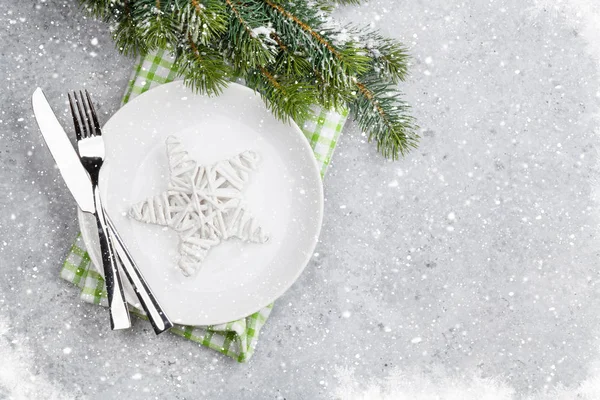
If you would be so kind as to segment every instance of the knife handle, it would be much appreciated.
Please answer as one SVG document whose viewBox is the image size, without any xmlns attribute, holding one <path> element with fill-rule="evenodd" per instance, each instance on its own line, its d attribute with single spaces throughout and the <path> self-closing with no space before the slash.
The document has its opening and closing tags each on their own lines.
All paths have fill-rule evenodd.
<svg viewBox="0 0 600 400">
<path fill-rule="evenodd" d="M 152 292 L 134 260 L 117 231 L 112 221 L 105 211 L 105 219 L 107 223 L 112 243 L 116 251 L 116 255 L 122 266 L 129 281 L 132 285 L 140 302 L 148 317 L 157 335 L 173 327 L 173 324 L 164 311 Z"/>
<path fill-rule="evenodd" d="M 104 212 L 100 198 L 100 195 L 97 184 L 94 187 L 94 199 L 96 207 L 96 211 L 95 215 L 97 224 L 106 287 L 109 307 L 111 328 L 112 330 L 125 329 L 131 327 L 130 317 L 126 301 L 124 295 L 122 284 L 117 268 L 116 256 L 111 245 L 109 238 L 109 234 Z"/>
</svg>

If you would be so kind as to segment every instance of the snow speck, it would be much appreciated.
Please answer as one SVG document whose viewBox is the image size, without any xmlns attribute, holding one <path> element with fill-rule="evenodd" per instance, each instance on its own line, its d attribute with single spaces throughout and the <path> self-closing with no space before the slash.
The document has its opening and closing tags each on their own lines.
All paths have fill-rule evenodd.
<svg viewBox="0 0 600 400">
<path fill-rule="evenodd" d="M 260 35 L 264 35 L 265 37 L 269 37 L 274 31 L 274 29 L 270 26 L 260 26 L 253 29 L 252 28 L 252 33 L 253 37 L 256 37 Z"/>
<path fill-rule="evenodd" d="M 416 344 L 420 343 L 421 341 L 422 343 L 422 338 L 420 337 L 416 337 L 412 339 L 411 338 L 411 343 Z"/>
<path fill-rule="evenodd" d="M 73 349 L 69 347 L 65 347 L 63 350 L 63 353 L 66 355 L 71 354 L 72 350 Z"/>
<path fill-rule="evenodd" d="M 94 38 L 92 38 L 90 42 L 93 46 L 97 46 L 98 44 L 98 40 L 95 36 Z"/>
<path fill-rule="evenodd" d="M 426 57 L 425 59 L 425 63 L 427 64 L 431 64 L 433 60 L 432 61 L 432 57 Z"/>
<path fill-rule="evenodd" d="M 130 379 L 137 380 L 141 380 L 142 376 L 142 374 L 140 373 L 136 373 L 130 377 L 132 378 Z"/>
<path fill-rule="evenodd" d="M 346 318 L 350 318 L 351 314 L 349 311 L 345 311 L 342 313 L 342 317 L 348 319 Z"/>
<path fill-rule="evenodd" d="M 451 220 L 455 220 L 456 217 L 454 212 L 450 212 L 447 216 L 448 219 Z"/>
<path fill-rule="evenodd" d="M 388 182 L 388 187 L 392 188 L 397 187 L 399 186 L 399 182 L 396 180 L 394 180 L 389 183 Z"/>
</svg>

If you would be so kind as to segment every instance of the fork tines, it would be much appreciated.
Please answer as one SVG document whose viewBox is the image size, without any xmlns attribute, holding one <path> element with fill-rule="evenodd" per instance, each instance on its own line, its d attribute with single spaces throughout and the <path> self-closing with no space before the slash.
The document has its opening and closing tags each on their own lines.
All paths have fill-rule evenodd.
<svg viewBox="0 0 600 400">
<path fill-rule="evenodd" d="M 85 98 L 82 91 L 79 91 L 79 95 L 74 91 L 72 96 L 68 94 L 69 101 L 74 123 L 77 140 L 98 135 L 101 135 L 101 131 L 100 126 L 94 106 L 90 96 L 87 90 L 85 90 Z M 77 114 L 75 110 L 75 109 L 77 109 Z"/>
</svg>

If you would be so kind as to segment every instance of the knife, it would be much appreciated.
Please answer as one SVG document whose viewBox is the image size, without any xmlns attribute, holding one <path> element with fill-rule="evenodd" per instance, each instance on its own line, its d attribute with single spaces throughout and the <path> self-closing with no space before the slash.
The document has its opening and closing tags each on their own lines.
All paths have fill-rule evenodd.
<svg viewBox="0 0 600 400">
<path fill-rule="evenodd" d="M 95 213 L 92 185 L 89 177 L 67 135 L 57 119 L 41 89 L 37 88 L 32 97 L 32 102 L 35 116 L 46 143 L 57 164 L 62 176 L 81 210 L 90 213 Z M 171 328 L 173 324 L 166 315 L 157 301 L 132 257 L 115 228 L 107 213 L 104 212 L 110 233 L 110 241 L 115 248 L 117 257 L 135 291 L 142 306 L 146 312 L 157 335 Z M 115 329 L 129 328 L 130 324 L 128 316 L 116 325 Z"/>
<path fill-rule="evenodd" d="M 94 203 L 91 181 L 68 137 L 56 117 L 45 97 L 41 89 L 37 88 L 32 97 L 32 103 L 35 116 L 43 137 L 53 157 L 66 184 L 76 201 L 82 211 L 94 214 L 96 211 Z"/>
<path fill-rule="evenodd" d="M 97 215 L 104 221 L 102 210 L 97 210 L 95 205 L 93 187 L 86 171 L 62 127 L 54 114 L 41 89 L 37 88 L 34 92 L 32 98 L 32 104 L 35 116 L 41 132 L 65 182 L 82 211 Z M 114 268 L 110 268 L 104 265 L 106 288 L 108 294 L 111 329 L 125 329 L 131 327 L 131 323 L 128 308 L 124 296 L 118 271 Z M 108 242 L 107 256 L 116 261 L 111 244 Z"/>
</svg>

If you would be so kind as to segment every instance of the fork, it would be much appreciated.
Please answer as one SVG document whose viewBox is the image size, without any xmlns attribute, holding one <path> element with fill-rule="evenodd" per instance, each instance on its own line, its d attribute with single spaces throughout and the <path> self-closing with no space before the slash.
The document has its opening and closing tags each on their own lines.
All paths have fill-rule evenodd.
<svg viewBox="0 0 600 400">
<path fill-rule="evenodd" d="M 173 324 L 163 310 L 160 304 L 154 295 L 126 246 L 117 231 L 108 214 L 100 202 L 100 208 L 104 218 L 109 247 L 113 246 L 114 259 L 123 269 L 151 323 L 156 334 L 159 334 L 171 328 Z M 89 93 L 85 91 L 86 96 L 85 100 L 80 90 L 80 97 L 85 116 L 82 112 L 76 93 L 73 94 L 83 129 L 80 127 L 71 96 L 69 96 L 75 127 L 80 155 L 83 165 L 88 169 L 84 161 L 85 147 L 82 153 L 82 146 L 87 146 L 88 133 L 84 139 L 82 132 L 94 132 L 97 138 L 102 139 L 102 131 Z M 118 280 L 120 276 L 116 271 L 114 277 Z M 98 177 L 96 176 L 96 182 L 94 186 L 97 190 Z M 122 289 L 119 293 L 114 289 L 114 294 L 122 293 Z M 91 178 L 92 174 L 88 172 Z"/>
<path fill-rule="evenodd" d="M 86 90 L 87 105 L 81 90 L 78 97 L 76 92 L 73 93 L 74 101 L 70 94 L 68 96 L 76 134 L 79 153 L 82 164 L 88 173 L 92 184 L 94 198 L 95 214 L 98 232 L 110 314 L 111 330 L 131 328 L 130 317 L 123 291 L 122 283 L 117 268 L 116 256 L 109 240 L 109 233 L 101 201 L 98 183 L 100 170 L 103 164 L 105 155 L 105 148 L 101 130 L 92 105 L 89 95 Z"/>
</svg>

